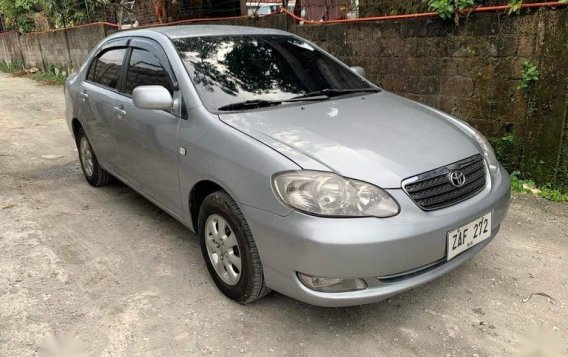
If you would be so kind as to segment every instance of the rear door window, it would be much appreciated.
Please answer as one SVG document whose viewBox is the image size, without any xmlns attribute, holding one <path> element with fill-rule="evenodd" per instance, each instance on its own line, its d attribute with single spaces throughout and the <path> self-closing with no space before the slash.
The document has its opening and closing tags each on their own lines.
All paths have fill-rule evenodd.
<svg viewBox="0 0 568 357">
<path fill-rule="evenodd" d="M 125 47 L 119 49 L 113 49 L 106 51 L 97 57 L 97 58 L 93 63 L 88 73 L 87 79 L 91 81 L 112 89 L 117 89 L 123 62 L 126 51 Z"/>
<path fill-rule="evenodd" d="M 173 87 L 172 82 L 166 70 L 156 55 L 149 51 L 142 49 L 135 48 L 132 51 L 126 78 L 125 89 L 125 93 L 132 94 L 135 87 L 146 85 L 157 85 L 165 87 L 173 95 Z"/>
</svg>

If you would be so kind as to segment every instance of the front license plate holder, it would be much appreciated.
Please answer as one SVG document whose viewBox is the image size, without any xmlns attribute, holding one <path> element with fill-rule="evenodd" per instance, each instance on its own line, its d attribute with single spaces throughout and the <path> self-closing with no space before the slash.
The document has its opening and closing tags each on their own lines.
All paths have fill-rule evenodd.
<svg viewBox="0 0 568 357">
<path fill-rule="evenodd" d="M 480 217 L 447 233 L 447 261 L 448 261 L 477 244 L 491 237 L 491 223 L 492 213 L 489 212 Z"/>
</svg>

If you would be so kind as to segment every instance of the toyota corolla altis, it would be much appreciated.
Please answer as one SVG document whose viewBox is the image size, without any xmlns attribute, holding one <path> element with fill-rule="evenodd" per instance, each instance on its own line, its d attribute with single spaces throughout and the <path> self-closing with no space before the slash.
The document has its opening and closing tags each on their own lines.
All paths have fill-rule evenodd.
<svg viewBox="0 0 568 357">
<path fill-rule="evenodd" d="M 224 294 L 241 303 L 249 303 L 266 295 L 271 289 L 314 305 L 341 306 L 376 302 L 436 278 L 459 266 L 486 246 L 496 234 L 508 209 L 510 193 L 509 175 L 498 162 L 487 139 L 469 125 L 442 112 L 385 91 L 366 80 L 362 67 L 349 67 L 310 42 L 284 31 L 230 26 L 179 26 L 119 32 L 103 40 L 66 84 L 66 118 L 77 145 L 83 173 L 90 184 L 98 187 L 118 178 L 198 234 L 205 262 L 215 284 Z"/>
</svg>

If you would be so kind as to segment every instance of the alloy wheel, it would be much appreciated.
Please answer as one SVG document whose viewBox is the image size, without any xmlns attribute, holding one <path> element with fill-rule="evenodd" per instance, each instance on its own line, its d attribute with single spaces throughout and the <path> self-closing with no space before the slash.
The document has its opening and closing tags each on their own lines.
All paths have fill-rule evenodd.
<svg viewBox="0 0 568 357">
<path fill-rule="evenodd" d="M 89 177 L 93 175 L 94 170 L 93 155 L 90 144 L 84 135 L 80 140 L 79 146 L 81 162 L 86 173 Z"/>
<path fill-rule="evenodd" d="M 219 215 L 215 214 L 211 214 L 207 219 L 205 226 L 205 239 L 207 252 L 210 260 L 218 276 L 227 284 L 232 286 L 237 284 L 241 276 L 242 268 L 241 254 L 235 234 L 233 230 L 225 219 Z"/>
</svg>

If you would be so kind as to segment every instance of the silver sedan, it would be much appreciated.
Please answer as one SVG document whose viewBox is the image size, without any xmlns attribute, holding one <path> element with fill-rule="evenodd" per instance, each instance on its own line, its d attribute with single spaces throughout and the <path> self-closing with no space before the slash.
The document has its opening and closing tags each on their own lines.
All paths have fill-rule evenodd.
<svg viewBox="0 0 568 357">
<path fill-rule="evenodd" d="M 342 306 L 376 302 L 436 278 L 459 266 L 486 246 L 496 235 L 509 206 L 510 188 L 509 175 L 499 163 L 485 137 L 469 125 L 442 112 L 385 91 L 366 80 L 362 67 L 349 67 L 310 42 L 284 31 L 230 26 L 179 26 L 121 32 L 111 35 L 96 46 L 78 72 L 68 78 L 65 89 L 67 122 L 76 142 L 83 172 L 90 185 L 103 186 L 116 178 L 134 189 L 198 234 L 207 267 L 220 292 L 241 303 L 251 303 L 273 290 L 317 306 Z"/>
</svg>

